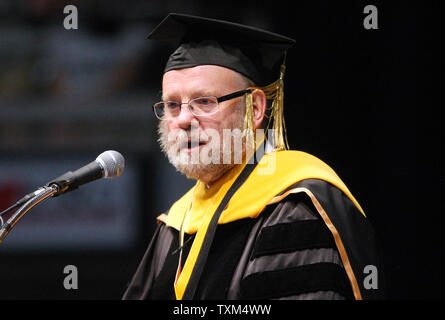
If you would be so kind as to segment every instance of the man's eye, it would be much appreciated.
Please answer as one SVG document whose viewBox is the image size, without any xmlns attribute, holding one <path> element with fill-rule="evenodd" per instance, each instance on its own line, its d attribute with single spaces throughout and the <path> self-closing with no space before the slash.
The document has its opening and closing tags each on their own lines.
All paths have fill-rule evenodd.
<svg viewBox="0 0 445 320">
<path fill-rule="evenodd" d="M 205 97 L 201 97 L 203 98 L 198 98 L 194 100 L 195 102 L 196 103 L 200 105 L 209 105 L 215 103 L 215 101 L 213 99 Z"/>
<path fill-rule="evenodd" d="M 201 98 L 203 99 L 200 99 L 197 101 L 201 104 L 209 104 L 210 102 L 210 100 L 205 98 Z"/>
<path fill-rule="evenodd" d="M 169 102 L 166 102 L 164 103 L 167 108 L 172 109 L 179 108 L 180 106 L 181 105 L 177 102 L 167 101 Z"/>
</svg>

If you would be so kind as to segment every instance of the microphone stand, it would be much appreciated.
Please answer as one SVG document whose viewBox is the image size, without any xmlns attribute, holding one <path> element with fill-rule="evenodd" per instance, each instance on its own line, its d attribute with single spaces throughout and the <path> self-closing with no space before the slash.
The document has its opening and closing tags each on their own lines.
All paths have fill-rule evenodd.
<svg viewBox="0 0 445 320">
<path fill-rule="evenodd" d="M 6 237 L 9 232 L 22 217 L 32 208 L 41 202 L 59 192 L 59 186 L 56 184 L 51 184 L 50 186 L 46 186 L 39 189 L 41 192 L 37 191 L 35 196 L 29 200 L 24 204 L 1 226 L 0 231 L 0 245 Z"/>
</svg>

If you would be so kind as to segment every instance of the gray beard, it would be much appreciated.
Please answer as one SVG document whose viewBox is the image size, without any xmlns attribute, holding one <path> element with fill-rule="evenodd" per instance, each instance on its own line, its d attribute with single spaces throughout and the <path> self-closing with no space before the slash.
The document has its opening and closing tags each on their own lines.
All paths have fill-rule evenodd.
<svg viewBox="0 0 445 320">
<path fill-rule="evenodd" d="M 188 154 L 180 148 L 184 143 L 188 137 L 184 134 L 180 134 L 176 136 L 169 136 L 167 125 L 165 121 L 160 121 L 158 128 L 159 139 L 158 140 L 162 150 L 169 160 L 170 163 L 180 172 L 190 179 L 205 181 L 206 183 L 215 181 L 225 173 L 235 166 L 234 161 L 230 161 L 229 163 L 224 163 L 223 159 L 233 159 L 234 155 L 233 147 L 227 148 L 223 142 L 222 144 L 222 148 L 219 147 L 220 140 L 215 148 L 216 141 L 211 140 L 206 146 L 212 150 L 219 150 L 219 157 L 220 161 L 218 163 L 210 162 L 203 163 L 202 159 L 199 157 L 198 150 L 194 153 Z M 242 127 L 242 120 L 238 127 L 240 131 Z"/>
</svg>

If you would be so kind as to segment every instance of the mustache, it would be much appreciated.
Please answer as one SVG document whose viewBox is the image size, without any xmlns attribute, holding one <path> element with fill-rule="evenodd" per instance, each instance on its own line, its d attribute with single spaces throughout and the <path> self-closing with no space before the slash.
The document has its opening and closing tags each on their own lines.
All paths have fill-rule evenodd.
<svg viewBox="0 0 445 320">
<path fill-rule="evenodd" d="M 183 129 L 178 129 L 168 130 L 167 125 L 160 122 L 158 129 L 158 140 L 163 150 L 173 148 L 177 150 L 181 150 L 185 148 L 190 148 L 195 146 L 202 145 L 212 142 L 212 135 L 210 135 L 204 130 L 193 128 L 187 130 Z"/>
<path fill-rule="evenodd" d="M 190 129 L 186 130 L 182 129 L 178 129 L 168 130 L 166 126 L 159 125 L 158 135 L 163 135 L 169 143 L 181 144 L 190 143 L 206 143 L 211 141 L 212 136 L 207 133 L 206 130 L 196 129 Z"/>
</svg>

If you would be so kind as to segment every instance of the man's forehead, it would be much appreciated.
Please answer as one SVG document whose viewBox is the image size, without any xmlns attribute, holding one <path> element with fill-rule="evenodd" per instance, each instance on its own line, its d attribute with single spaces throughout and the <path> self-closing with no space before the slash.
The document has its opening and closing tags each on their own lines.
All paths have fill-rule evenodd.
<svg viewBox="0 0 445 320">
<path fill-rule="evenodd" d="M 242 78 L 241 74 L 229 68 L 217 65 L 201 65 L 187 68 L 177 69 L 171 70 L 164 73 L 164 78 L 180 77 L 195 78 L 212 78 L 224 80 L 241 80 Z"/>
<path fill-rule="evenodd" d="M 228 90 L 235 89 L 233 90 L 244 89 L 248 82 L 237 72 L 224 67 L 213 65 L 203 65 L 194 67 L 174 70 L 169 71 L 164 74 L 162 84 L 163 95 L 171 92 L 184 91 L 197 91 L 203 94 L 214 94 Z"/>
</svg>

